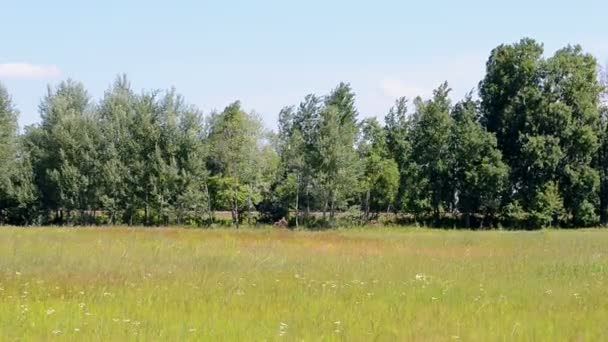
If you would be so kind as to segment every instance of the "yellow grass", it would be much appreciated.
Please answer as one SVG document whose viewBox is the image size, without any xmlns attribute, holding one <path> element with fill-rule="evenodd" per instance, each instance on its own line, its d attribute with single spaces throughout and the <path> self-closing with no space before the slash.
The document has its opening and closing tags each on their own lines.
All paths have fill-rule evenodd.
<svg viewBox="0 0 608 342">
<path fill-rule="evenodd" d="M 170 340 L 315 340 L 382 341 L 405 340 L 431 341 L 476 340 L 608 340 L 608 231 L 481 232 L 375 228 L 324 232 L 293 232 L 268 229 L 248 230 L 217 230 L 122 228 L 0 228 L 0 340 L 138 340 L 147 341 Z"/>
</svg>

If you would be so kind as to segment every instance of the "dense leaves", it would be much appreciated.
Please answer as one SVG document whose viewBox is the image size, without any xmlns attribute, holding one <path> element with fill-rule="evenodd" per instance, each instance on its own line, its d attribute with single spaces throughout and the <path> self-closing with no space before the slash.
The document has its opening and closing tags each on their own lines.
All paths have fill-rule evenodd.
<svg viewBox="0 0 608 342">
<path fill-rule="evenodd" d="M 70 79 L 50 88 L 39 105 L 41 122 L 20 132 L 17 126 L 17 112 L 7 91 L 0 85 L 0 223 L 22 224 L 45 223 L 68 224 L 142 224 L 146 225 L 240 223 L 275 222 L 285 218 L 294 226 L 322 226 L 393 219 L 428 224 L 486 228 L 493 227 L 589 226 L 608 222 L 608 125 L 604 77 L 599 77 L 596 59 L 577 46 L 568 46 L 545 58 L 542 44 L 527 38 L 516 43 L 500 45 L 492 51 L 486 65 L 486 75 L 479 85 L 479 98 L 471 92 L 454 105 L 448 82 L 439 85 L 431 98 L 398 99 L 380 124 L 376 118 L 360 118 L 351 86 L 342 82 L 325 96 L 307 95 L 300 104 L 281 109 L 277 134 L 266 130 L 257 114 L 245 111 L 238 101 L 205 116 L 195 107 L 187 104 L 175 90 L 134 92 L 125 76 L 119 76 L 98 102 L 92 100 L 83 85 Z"/>
</svg>

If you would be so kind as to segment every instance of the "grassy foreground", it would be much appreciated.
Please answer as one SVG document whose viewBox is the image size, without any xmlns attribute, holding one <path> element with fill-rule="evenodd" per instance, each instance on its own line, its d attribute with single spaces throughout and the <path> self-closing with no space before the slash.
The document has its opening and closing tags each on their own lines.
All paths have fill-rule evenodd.
<svg viewBox="0 0 608 342">
<path fill-rule="evenodd" d="M 124 229 L 0 228 L 0 340 L 308 340 L 440 340 L 608 340 L 608 231 L 595 230 L 579 231 L 501 232 L 437 231 L 411 229 L 379 229 L 321 232 L 301 232 L 252 230 Z"/>
</svg>

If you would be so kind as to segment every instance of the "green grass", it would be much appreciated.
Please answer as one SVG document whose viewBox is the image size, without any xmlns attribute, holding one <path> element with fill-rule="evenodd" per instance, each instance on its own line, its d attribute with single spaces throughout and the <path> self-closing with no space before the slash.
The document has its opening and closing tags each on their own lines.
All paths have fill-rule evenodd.
<svg viewBox="0 0 608 342">
<path fill-rule="evenodd" d="M 0 228 L 0 340 L 172 340 L 346 340 L 350 341 L 393 340 L 447 341 L 458 340 L 608 340 L 608 230 L 517 232 L 481 232 L 408 229 L 362 229 L 321 232 L 300 232 L 261 230 L 130 229 Z"/>
</svg>

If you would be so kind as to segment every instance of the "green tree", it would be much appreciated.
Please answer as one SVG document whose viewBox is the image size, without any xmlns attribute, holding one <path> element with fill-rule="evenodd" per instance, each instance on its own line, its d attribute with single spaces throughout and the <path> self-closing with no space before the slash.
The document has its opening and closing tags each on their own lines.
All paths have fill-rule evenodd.
<svg viewBox="0 0 608 342">
<path fill-rule="evenodd" d="M 596 224 L 600 218 L 594 208 L 599 204 L 598 195 L 600 178 L 598 171 L 592 167 L 599 147 L 600 123 L 599 105 L 602 88 L 597 77 L 598 63 L 592 55 L 583 53 L 581 46 L 569 46 L 556 52 L 554 56 L 548 59 L 545 65 L 544 95 L 549 105 L 545 107 L 548 112 L 536 122 L 532 121 L 542 134 L 550 134 L 559 140 L 559 145 L 564 155 L 559 164 L 558 171 L 558 182 L 565 210 L 572 219 L 572 225 L 585 226 Z"/>
<path fill-rule="evenodd" d="M 281 165 L 282 179 L 276 189 L 279 193 L 280 197 L 294 204 L 285 206 L 295 211 L 295 226 L 299 227 L 300 207 L 300 200 L 307 169 L 306 158 L 306 143 L 303 135 L 301 131 L 301 125 L 296 126 L 294 121 L 296 114 L 293 107 L 285 107 L 279 114 L 279 133 L 278 137 L 279 141 L 278 151 L 281 161 Z"/>
<path fill-rule="evenodd" d="M 596 168 L 599 172 L 600 176 L 600 189 L 599 193 L 600 201 L 599 207 L 600 219 L 601 224 L 604 225 L 608 224 L 608 69 L 602 68 L 604 69 L 600 69 L 600 77 L 602 88 L 602 97 L 599 105 L 600 119 L 600 145 L 598 149 L 598 155 L 596 161 Z"/>
<path fill-rule="evenodd" d="M 98 152 L 99 132 L 96 124 L 97 120 L 91 107 L 89 96 L 82 84 L 69 80 L 60 83 L 55 89 L 49 88 L 47 94 L 40 104 L 40 110 L 42 122 L 38 132 L 31 132 L 29 144 L 31 148 L 32 161 L 36 183 L 41 193 L 43 206 L 48 209 L 59 211 L 58 220 L 72 223 L 72 212 L 79 210 L 81 221 L 94 209 L 98 207 L 98 197 L 96 181 L 100 178 L 98 174 Z M 63 217 L 66 212 L 68 217 Z"/>
<path fill-rule="evenodd" d="M 379 211 L 390 211 L 390 208 L 395 202 L 399 186 L 399 169 L 397 164 L 392 158 L 387 145 L 386 133 L 375 118 L 363 120 L 361 124 L 361 136 L 358 146 L 358 152 L 363 165 L 362 179 L 360 181 L 362 193 L 362 209 L 366 220 L 370 220 L 370 213 L 374 213 L 377 218 Z"/>
<path fill-rule="evenodd" d="M 557 197 L 561 198 L 568 221 L 577 225 L 589 225 L 597 221 L 597 214 L 588 208 L 596 206 L 599 183 L 599 175 L 592 165 L 599 146 L 599 97 L 601 89 L 597 80 L 597 63 L 591 55 L 583 53 L 579 46 L 562 48 L 552 57 L 546 60 L 542 58 L 543 47 L 531 39 L 524 39 L 517 44 L 500 46 L 493 51 L 487 64 L 487 75 L 480 85 L 483 121 L 488 130 L 496 134 L 499 147 L 511 169 L 510 180 L 511 190 L 507 192 L 515 200 L 519 201 L 527 212 L 537 211 L 538 194 L 554 188 L 558 189 Z M 536 219 L 535 224 L 543 221 Z"/>
<path fill-rule="evenodd" d="M 335 212 L 340 207 L 345 207 L 352 196 L 358 192 L 357 185 L 358 175 L 360 171 L 357 154 L 354 148 L 358 131 L 357 114 L 354 103 L 354 94 L 348 84 L 340 83 L 325 100 L 325 106 L 321 111 L 319 129 L 318 150 L 319 162 L 318 175 L 322 190 L 323 202 L 323 218 L 329 209 L 331 222 L 335 221 Z"/>
<path fill-rule="evenodd" d="M 480 214 L 484 217 L 490 214 L 495 214 L 500 209 L 502 196 L 508 181 L 508 168 L 502 160 L 502 156 L 497 147 L 496 139 L 493 134 L 486 131 L 478 121 L 479 115 L 478 104 L 469 94 L 463 101 L 456 104 L 452 111 L 453 123 L 450 136 L 449 151 L 451 162 L 449 169 L 450 175 L 458 211 L 463 214 L 465 226 L 471 227 L 471 215 Z"/>
<path fill-rule="evenodd" d="M 407 190 L 409 194 L 408 207 L 415 213 L 424 213 L 430 210 L 435 215 L 435 220 L 439 220 L 441 212 L 447 208 L 453 201 L 453 193 L 449 183 L 449 172 L 450 158 L 448 146 L 452 121 L 450 116 L 451 102 L 448 96 L 450 89 L 447 83 L 443 83 L 440 87 L 435 90 L 432 100 L 423 101 L 420 97 L 415 100 L 416 110 L 412 119 L 412 127 L 410 133 L 410 140 L 412 144 L 409 169 L 409 173 L 412 178 L 410 186 Z"/>
<path fill-rule="evenodd" d="M 209 166 L 212 173 L 216 191 L 214 200 L 218 206 L 230 208 L 233 222 L 238 226 L 241 222 L 243 212 L 251 210 L 261 199 L 259 189 L 259 170 L 258 165 L 263 135 L 261 122 L 255 115 L 249 114 L 242 110 L 240 102 L 236 102 L 226 107 L 222 113 L 214 113 L 210 119 L 208 136 L 210 149 L 209 160 Z"/>
<path fill-rule="evenodd" d="M 132 224 L 132 219 L 137 203 L 133 185 L 129 180 L 132 175 L 132 165 L 137 164 L 136 158 L 137 154 L 133 153 L 136 148 L 130 129 L 134 124 L 137 97 L 132 90 L 130 84 L 125 75 L 118 76 L 113 85 L 105 93 L 98 106 L 99 125 L 102 137 L 100 145 L 100 162 L 101 167 L 100 178 L 100 197 L 101 207 L 109 213 L 109 223 L 116 224 L 122 213 L 127 216 L 126 223 Z"/>
<path fill-rule="evenodd" d="M 13 224 L 24 224 L 33 223 L 36 219 L 36 211 L 37 191 L 33 184 L 32 171 L 29 156 L 26 152 L 19 136 L 17 123 L 18 113 L 13 104 L 10 96 L 4 87 L 0 83 L 0 224 L 7 222 Z"/>
<path fill-rule="evenodd" d="M 399 185 L 396 197 L 395 210 L 401 210 L 405 209 L 406 200 L 405 199 L 408 193 L 409 182 L 414 177 L 410 177 L 411 153 L 411 143 L 409 140 L 411 122 L 408 117 L 408 100 L 404 97 L 397 99 L 394 105 L 385 117 L 386 144 L 392 158 L 398 164 L 399 174 Z"/>
<path fill-rule="evenodd" d="M 14 169 L 17 146 L 17 135 L 18 131 L 17 122 L 18 113 L 13 104 L 10 96 L 5 88 L 0 83 L 0 222 L 4 222 L 4 217 L 9 206 L 10 191 L 11 185 L 11 175 Z"/>
</svg>

